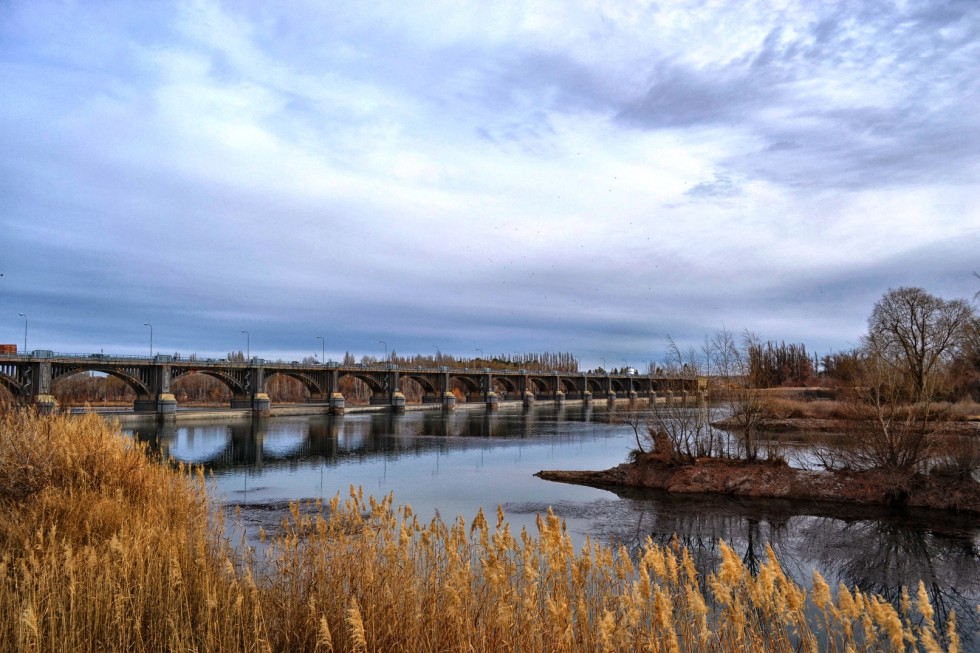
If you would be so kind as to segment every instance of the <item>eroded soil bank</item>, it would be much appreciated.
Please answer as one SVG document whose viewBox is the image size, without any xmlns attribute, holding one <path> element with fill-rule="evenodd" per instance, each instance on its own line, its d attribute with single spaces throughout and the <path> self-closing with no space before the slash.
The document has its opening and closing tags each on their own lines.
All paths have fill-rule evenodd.
<svg viewBox="0 0 980 653">
<path fill-rule="evenodd" d="M 625 463 L 604 471 L 540 471 L 535 475 L 546 480 L 597 487 L 618 487 L 651 488 L 679 494 L 713 493 L 736 496 L 831 501 L 869 505 L 904 506 L 980 514 L 980 484 L 972 480 L 920 474 L 874 471 L 861 472 L 817 471 L 795 469 L 783 464 L 706 459 L 684 465 L 667 463 L 659 456 L 649 454 L 632 463 Z"/>
</svg>

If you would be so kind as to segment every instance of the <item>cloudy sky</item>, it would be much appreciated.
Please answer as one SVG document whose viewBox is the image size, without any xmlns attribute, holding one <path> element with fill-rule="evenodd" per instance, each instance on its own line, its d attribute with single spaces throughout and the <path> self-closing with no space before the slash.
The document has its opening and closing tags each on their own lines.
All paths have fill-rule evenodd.
<svg viewBox="0 0 980 653">
<path fill-rule="evenodd" d="M 856 345 L 874 301 L 889 288 L 915 284 L 944 297 L 972 297 L 980 283 L 980 112 L 980 2 L 594 1 L 392 3 L 309 1 L 69 2 L 2 0 L 0 15 L 0 342 L 22 342 L 27 313 L 29 347 L 68 352 L 147 353 L 150 322 L 156 350 L 217 355 L 244 348 L 267 358 L 319 355 L 321 335 L 328 355 L 400 353 L 570 351 L 586 365 L 662 361 L 667 335 L 684 345 L 720 328 L 799 343 L 822 354 Z"/>
</svg>

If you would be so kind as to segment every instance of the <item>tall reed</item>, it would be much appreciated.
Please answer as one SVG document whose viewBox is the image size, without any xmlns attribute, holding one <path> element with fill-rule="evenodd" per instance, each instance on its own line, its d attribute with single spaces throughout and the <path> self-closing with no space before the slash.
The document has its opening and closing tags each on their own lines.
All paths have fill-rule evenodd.
<svg viewBox="0 0 980 653">
<path fill-rule="evenodd" d="M 96 416 L 69 419 L 17 413 L 0 418 L 0 651 L 591 651 L 801 651 L 939 650 L 945 633 L 949 651 L 959 650 L 954 616 L 947 625 L 936 624 L 924 587 L 898 609 L 879 598 L 840 586 L 836 597 L 816 573 L 811 596 L 785 575 L 770 549 L 767 561 L 754 576 L 726 545 L 716 571 L 701 577 L 688 551 L 676 543 L 663 548 L 648 541 L 637 558 L 591 541 L 576 552 L 562 522 L 552 513 L 539 517 L 537 534 L 513 533 L 500 509 L 490 522 L 481 511 L 471 520 L 421 522 L 409 506 L 395 507 L 391 495 L 378 500 L 352 487 L 348 497 L 306 507 L 296 504 L 258 561 L 223 540 L 224 529 L 208 502 L 203 473 L 160 464 Z"/>
</svg>

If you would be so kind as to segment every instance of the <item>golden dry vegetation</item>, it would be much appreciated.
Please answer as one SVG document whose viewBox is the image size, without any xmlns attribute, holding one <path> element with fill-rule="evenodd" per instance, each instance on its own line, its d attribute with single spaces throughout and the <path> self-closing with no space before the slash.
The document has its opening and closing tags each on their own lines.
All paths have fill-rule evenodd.
<svg viewBox="0 0 980 653">
<path fill-rule="evenodd" d="M 942 650 L 959 650 L 955 621 L 937 625 L 922 585 L 897 608 L 879 598 L 840 586 L 835 592 L 815 573 L 811 596 L 785 575 L 771 551 L 757 574 L 750 574 L 733 551 L 722 545 L 722 559 L 715 572 L 700 576 L 684 547 L 647 544 L 637 558 L 594 542 L 576 552 L 560 520 L 551 514 L 540 518 L 538 535 L 512 533 L 500 510 L 491 524 L 481 512 L 470 522 L 421 522 L 409 507 L 394 508 L 391 497 L 365 499 L 359 490 L 312 513 L 297 505 L 258 561 L 223 540 L 224 529 L 209 503 L 203 474 L 160 464 L 96 415 L 76 418 L 9 413 L 0 419 L 0 651 L 691 651 Z"/>
</svg>

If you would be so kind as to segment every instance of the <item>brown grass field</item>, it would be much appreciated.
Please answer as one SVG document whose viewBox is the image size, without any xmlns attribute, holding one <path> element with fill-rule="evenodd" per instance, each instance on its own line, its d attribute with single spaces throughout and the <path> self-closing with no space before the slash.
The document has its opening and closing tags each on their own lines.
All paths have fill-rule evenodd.
<svg viewBox="0 0 980 653">
<path fill-rule="evenodd" d="M 561 521 L 552 515 L 540 517 L 537 534 L 512 533 L 501 511 L 491 523 L 480 512 L 470 521 L 420 523 L 409 507 L 394 507 L 391 497 L 367 500 L 357 489 L 311 513 L 298 506 L 259 559 L 226 542 L 218 511 L 210 504 L 203 472 L 160 464 L 96 415 L 38 417 L 21 411 L 0 415 L 0 651 L 199 651 L 412 651 L 798 651 L 959 650 L 955 619 L 938 625 L 921 583 L 896 609 L 884 600 L 841 585 L 834 593 L 816 573 L 810 595 L 785 575 L 771 552 L 758 574 L 751 576 L 733 551 L 723 546 L 722 560 L 714 573 L 699 575 L 687 550 L 677 545 L 661 548 L 648 542 L 638 558 L 593 542 L 576 553 Z"/>
</svg>

